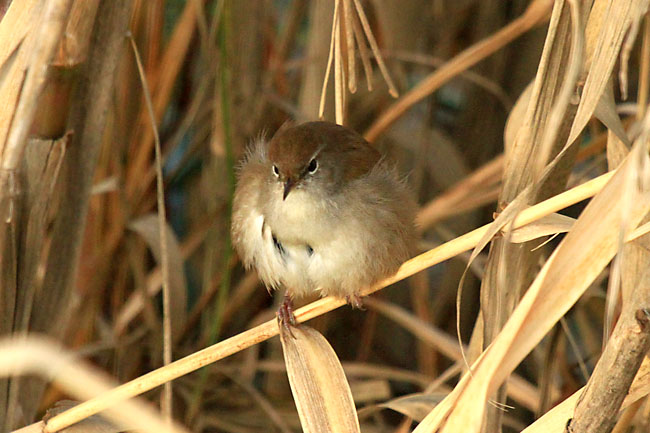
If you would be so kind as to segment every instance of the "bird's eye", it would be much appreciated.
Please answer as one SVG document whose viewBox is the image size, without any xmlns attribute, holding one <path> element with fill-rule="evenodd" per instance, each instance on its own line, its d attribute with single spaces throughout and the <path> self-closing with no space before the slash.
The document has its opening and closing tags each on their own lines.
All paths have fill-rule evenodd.
<svg viewBox="0 0 650 433">
<path fill-rule="evenodd" d="M 316 159 L 311 159 L 311 160 L 307 168 L 308 172 L 312 174 L 316 172 L 318 168 L 318 163 Z"/>
<path fill-rule="evenodd" d="M 276 177 L 279 177 L 279 170 L 277 166 L 275 165 L 273 165 L 272 168 L 273 172 Z"/>
</svg>

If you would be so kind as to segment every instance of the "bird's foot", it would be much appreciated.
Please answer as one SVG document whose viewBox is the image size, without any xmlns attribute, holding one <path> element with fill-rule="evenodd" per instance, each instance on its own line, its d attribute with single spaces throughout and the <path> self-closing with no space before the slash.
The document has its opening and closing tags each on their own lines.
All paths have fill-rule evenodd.
<svg viewBox="0 0 650 433">
<path fill-rule="evenodd" d="M 276 314 L 277 315 L 277 319 L 282 330 L 286 331 L 291 337 L 295 338 L 291 328 L 297 326 L 298 323 L 293 312 L 293 303 L 291 297 L 287 294 L 285 294 L 283 301 L 278 310 Z"/>
<path fill-rule="evenodd" d="M 364 306 L 362 298 L 358 294 L 355 294 L 351 295 L 346 295 L 345 300 L 346 298 L 346 301 L 352 308 L 361 310 L 365 310 L 365 306 Z"/>
</svg>

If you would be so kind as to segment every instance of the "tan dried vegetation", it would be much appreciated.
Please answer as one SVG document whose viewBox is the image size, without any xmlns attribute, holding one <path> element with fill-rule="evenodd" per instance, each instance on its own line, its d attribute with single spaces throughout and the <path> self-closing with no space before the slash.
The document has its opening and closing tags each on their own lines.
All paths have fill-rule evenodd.
<svg viewBox="0 0 650 433">
<path fill-rule="evenodd" d="M 649 155 L 650 24 L 647 0 L 521 0 L 503 1 L 391 0 L 277 1 L 189 0 L 0 0 L 0 364 L 0 431 L 311 432 L 645 432 L 650 427 L 650 242 L 650 162 Z M 300 121 L 320 117 L 355 127 L 398 163 L 420 200 L 419 226 L 421 254 L 404 263 L 397 274 L 367 289 L 366 311 L 336 310 L 345 303 L 335 298 L 313 299 L 295 312 L 299 322 L 311 321 L 278 338 L 274 302 L 253 274 L 244 272 L 232 251 L 227 228 L 237 160 L 261 130 L 270 135 L 289 118 Z"/>
</svg>

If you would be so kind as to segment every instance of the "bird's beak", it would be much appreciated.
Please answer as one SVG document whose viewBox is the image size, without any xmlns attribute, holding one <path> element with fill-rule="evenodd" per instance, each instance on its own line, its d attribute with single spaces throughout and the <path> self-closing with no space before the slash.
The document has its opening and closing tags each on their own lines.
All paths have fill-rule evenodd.
<svg viewBox="0 0 650 433">
<path fill-rule="evenodd" d="M 289 178 L 285 181 L 284 185 L 283 200 L 285 200 L 288 195 L 291 191 L 295 185 L 295 181 L 293 179 Z"/>
</svg>

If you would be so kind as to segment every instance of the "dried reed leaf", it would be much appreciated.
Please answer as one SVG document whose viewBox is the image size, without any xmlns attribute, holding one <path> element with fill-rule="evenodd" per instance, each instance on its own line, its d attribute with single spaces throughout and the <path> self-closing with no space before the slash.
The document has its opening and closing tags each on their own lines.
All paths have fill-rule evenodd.
<svg viewBox="0 0 650 433">
<path fill-rule="evenodd" d="M 373 406 L 368 407 L 359 412 L 360 416 L 369 412 L 373 412 L 378 409 L 385 408 L 393 410 L 411 418 L 419 423 L 438 403 L 443 400 L 447 393 L 432 393 L 428 394 L 422 393 L 416 393 L 401 397 Z"/>
<path fill-rule="evenodd" d="M 564 143 L 564 135 L 569 132 L 559 131 L 556 125 L 554 133 L 559 133 L 554 152 L 547 149 L 545 159 L 540 156 L 541 149 L 553 144 L 550 136 L 544 137 L 550 126 L 551 117 L 558 118 L 565 114 L 567 106 L 558 106 L 561 79 L 567 66 L 571 43 L 571 19 L 568 5 L 564 0 L 555 3 L 551 17 L 543 51 L 532 88 L 529 103 L 524 116 L 523 124 L 515 134 L 515 139 L 509 151 L 509 159 L 505 169 L 503 190 L 499 199 L 500 203 L 511 203 L 531 182 L 539 180 L 539 173 L 536 177 L 533 168 L 547 165 Z M 562 128 L 568 130 L 568 124 Z M 526 202 L 531 199 L 521 199 Z"/>
<path fill-rule="evenodd" d="M 519 96 L 511 110 L 506 121 L 504 132 L 504 153 L 507 161 L 512 158 L 512 150 L 514 146 L 517 134 L 520 129 L 524 124 L 526 117 L 532 94 L 534 85 L 534 81 L 529 84 Z"/>
<path fill-rule="evenodd" d="M 442 431 L 479 431 L 487 399 L 500 385 L 504 379 L 578 299 L 593 280 L 609 262 L 618 250 L 621 231 L 627 232 L 632 231 L 650 209 L 650 195 L 647 189 L 650 184 L 650 162 L 641 144 L 637 143 L 636 147 L 604 189 L 591 201 L 574 226 L 548 260 L 496 339 L 474 366 L 471 378 L 459 385 L 458 398 Z M 416 431 L 433 431 L 440 425 L 428 423 L 426 418 Z M 432 419 L 441 415 L 432 413 L 427 417 Z"/>
<path fill-rule="evenodd" d="M 615 99 L 614 99 L 612 79 L 610 80 L 607 85 L 600 100 L 597 105 L 594 114 L 600 121 L 626 145 L 630 147 L 631 143 L 627 136 L 625 129 L 617 112 Z"/>
<path fill-rule="evenodd" d="M 280 333 L 288 377 L 304 433 L 332 432 L 359 432 L 360 428 L 351 392 L 341 365 L 335 353 L 325 338 L 319 333 L 311 328 L 302 325 L 290 328 L 293 336 L 285 332 Z"/>
<path fill-rule="evenodd" d="M 537 221 L 520 228 L 511 231 L 507 225 L 503 231 L 509 241 L 515 243 L 521 243 L 540 238 L 545 236 L 568 232 L 573 226 L 575 219 L 564 215 L 555 213 L 546 216 Z"/>
<path fill-rule="evenodd" d="M 167 233 L 167 249 L 169 260 L 169 270 L 170 296 L 174 301 L 170 303 L 171 310 L 172 328 L 174 334 L 180 332 L 186 320 L 187 304 L 187 286 L 183 264 L 184 262 L 178 241 L 173 231 L 167 223 L 165 229 Z M 154 256 L 157 262 L 161 262 L 161 249 L 159 232 L 158 217 L 156 214 L 147 214 L 129 223 L 128 228 L 137 233 L 144 239 Z"/>
<path fill-rule="evenodd" d="M 604 15 L 593 21 L 591 16 L 586 30 L 587 46 L 587 60 L 588 72 L 575 118 L 567 142 L 572 143 L 578 136 L 594 113 L 608 85 L 624 39 L 633 20 L 637 19 L 635 14 L 639 13 L 638 4 L 647 0 L 619 0 L 614 3 L 604 0 L 596 0 L 593 9 Z M 589 25 L 596 21 L 599 25 Z M 593 51 L 589 48 L 593 47 Z"/>
</svg>

